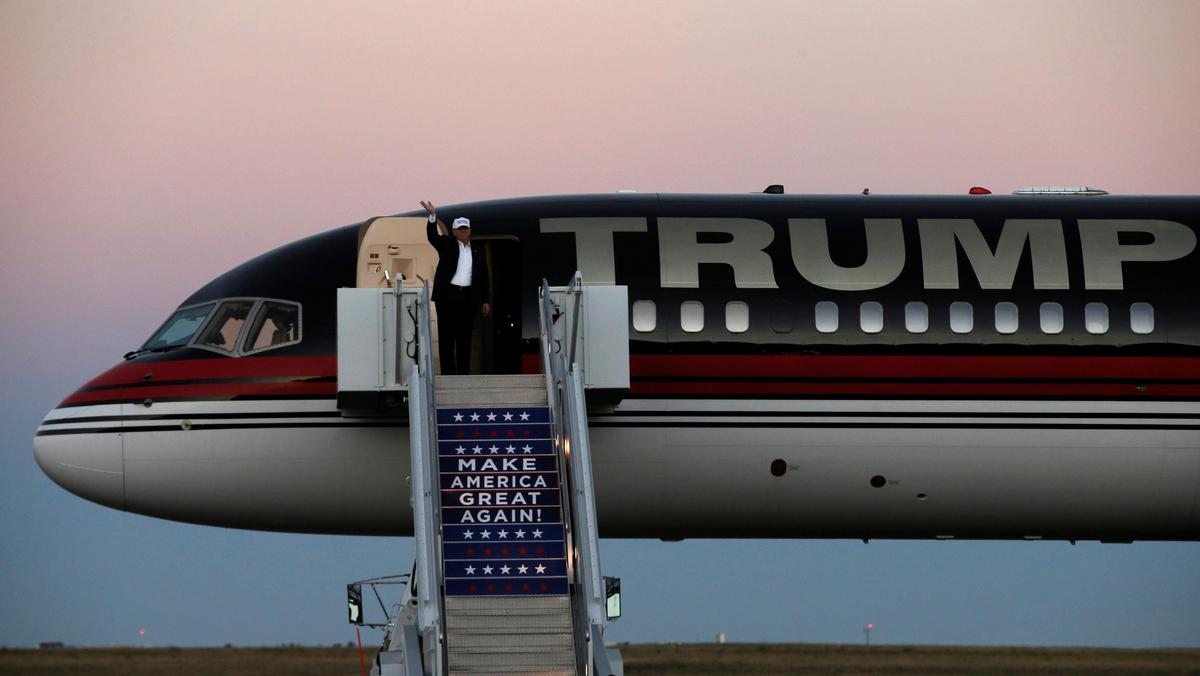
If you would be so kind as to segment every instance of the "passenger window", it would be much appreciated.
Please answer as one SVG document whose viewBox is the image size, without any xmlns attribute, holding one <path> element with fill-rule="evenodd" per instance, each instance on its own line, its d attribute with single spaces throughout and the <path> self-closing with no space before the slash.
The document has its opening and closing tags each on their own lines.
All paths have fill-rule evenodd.
<svg viewBox="0 0 1200 676">
<path fill-rule="evenodd" d="M 704 316 L 702 303 L 695 301 L 686 301 L 681 304 L 680 315 L 681 327 L 684 332 L 693 333 L 700 332 L 704 326 Z"/>
<path fill-rule="evenodd" d="M 187 344 L 199 329 L 214 307 L 216 303 L 208 303 L 203 305 L 179 310 L 172 315 L 140 349 L 145 350 L 150 350 L 181 346 Z"/>
<path fill-rule="evenodd" d="M 970 333 L 973 329 L 973 310 L 972 305 L 968 302 L 955 302 L 950 305 L 950 326 L 952 331 L 956 333 L 963 334 Z"/>
<path fill-rule="evenodd" d="M 1107 306 L 1102 303 L 1088 303 L 1085 307 L 1085 328 L 1089 333 L 1098 335 L 1106 333 L 1109 329 L 1109 319 Z"/>
<path fill-rule="evenodd" d="M 773 303 L 771 312 L 770 321 L 772 330 L 776 333 L 789 333 L 793 330 L 795 309 L 791 303 L 783 301 Z"/>
<path fill-rule="evenodd" d="M 929 317 L 927 305 L 923 302 L 910 302 L 905 305 L 905 322 L 906 330 L 911 333 L 925 333 L 929 327 Z"/>
<path fill-rule="evenodd" d="M 740 301 L 729 301 L 725 307 L 725 313 L 726 329 L 732 333 L 742 333 L 748 330 L 749 326 L 749 311 L 747 303 Z"/>
<path fill-rule="evenodd" d="M 833 302 L 825 301 L 816 303 L 815 310 L 815 325 L 818 332 L 825 333 L 832 333 L 837 330 L 839 321 L 837 304 Z"/>
<path fill-rule="evenodd" d="M 1017 306 L 1013 303 L 1009 302 L 1001 302 L 996 304 L 995 309 L 995 325 L 997 333 L 1006 334 L 1013 334 L 1018 330 L 1019 322 L 1019 315 Z"/>
<path fill-rule="evenodd" d="M 646 300 L 638 300 L 633 303 L 632 310 L 632 321 L 634 330 L 643 333 L 648 333 L 654 331 L 656 327 L 656 307 L 654 301 Z"/>
<path fill-rule="evenodd" d="M 1152 333 L 1154 329 L 1154 312 L 1152 304 L 1139 302 L 1131 304 L 1130 309 L 1130 323 L 1132 332 L 1136 334 L 1143 335 Z"/>
<path fill-rule="evenodd" d="M 1062 305 L 1056 302 L 1047 302 L 1041 304 L 1039 311 L 1040 321 L 1040 326 L 1043 333 L 1051 335 L 1059 334 L 1063 331 L 1064 325 L 1064 313 Z"/>
<path fill-rule="evenodd" d="M 259 351 L 296 343 L 301 340 L 300 310 L 299 304 L 276 301 L 264 301 L 255 316 L 243 346 L 243 352 Z"/>
<path fill-rule="evenodd" d="M 251 299 L 224 302 L 206 326 L 201 335 L 195 344 L 201 346 L 215 349 L 231 353 L 235 351 L 238 336 L 254 303 Z"/>
<path fill-rule="evenodd" d="M 873 334 L 880 333 L 883 328 L 883 310 L 881 304 L 877 302 L 865 302 L 860 305 L 860 328 L 864 333 Z"/>
</svg>

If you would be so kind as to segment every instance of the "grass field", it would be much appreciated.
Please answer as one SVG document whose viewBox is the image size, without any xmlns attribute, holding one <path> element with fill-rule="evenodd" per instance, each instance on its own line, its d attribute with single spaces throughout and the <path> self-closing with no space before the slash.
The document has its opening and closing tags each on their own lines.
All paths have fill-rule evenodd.
<svg viewBox="0 0 1200 676">
<path fill-rule="evenodd" d="M 761 644 L 655 644 L 620 646 L 628 675 L 732 674 L 993 674 L 1016 673 L 1067 674 L 1200 674 L 1200 649 L 1123 650 L 1119 649 L 938 647 L 934 646 L 873 646 Z M 67 649 L 41 650 L 0 650 L 0 675 L 93 674 L 103 676 L 137 676 L 187 674 L 242 676 L 265 674 L 355 676 L 360 674 L 356 648 L 257 648 Z M 366 653 L 368 667 L 375 653 L 372 649 Z"/>
</svg>

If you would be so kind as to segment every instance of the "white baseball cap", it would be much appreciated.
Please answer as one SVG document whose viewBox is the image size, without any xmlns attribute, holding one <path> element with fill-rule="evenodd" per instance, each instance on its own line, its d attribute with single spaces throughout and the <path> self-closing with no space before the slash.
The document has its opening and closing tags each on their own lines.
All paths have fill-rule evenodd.
<svg viewBox="0 0 1200 676">
<path fill-rule="evenodd" d="M 465 217 L 459 217 L 454 220 L 452 224 L 453 229 L 466 228 L 471 228 L 471 225 L 469 219 Z"/>
</svg>

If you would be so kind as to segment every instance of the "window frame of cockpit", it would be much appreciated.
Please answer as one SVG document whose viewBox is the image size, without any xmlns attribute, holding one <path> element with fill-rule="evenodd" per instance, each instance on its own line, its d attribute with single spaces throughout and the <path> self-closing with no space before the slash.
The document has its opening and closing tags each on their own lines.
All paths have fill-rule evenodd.
<svg viewBox="0 0 1200 676">
<path fill-rule="evenodd" d="M 213 307 L 199 328 L 182 347 L 204 350 L 227 357 L 238 358 L 298 344 L 303 341 L 303 304 L 297 301 L 277 298 L 235 296 L 209 300 L 177 308 L 171 316 L 184 310 L 211 304 Z M 295 306 L 297 310 L 297 319 L 296 340 L 251 350 L 244 350 L 243 347 L 253 321 L 263 304 L 271 302 Z M 252 304 L 246 315 L 246 319 L 235 340 L 235 350 L 229 351 L 198 343 L 199 338 L 204 335 L 225 303 L 251 300 Z M 166 321 L 156 331 L 161 330 Z"/>
<path fill-rule="evenodd" d="M 298 344 L 303 340 L 303 306 L 300 302 L 273 298 L 259 298 L 257 303 L 252 307 L 245 324 L 239 333 L 237 357 L 258 354 L 267 351 Z M 296 340 L 270 345 L 255 349 L 243 349 L 249 337 L 248 333 L 253 326 L 259 312 L 268 303 L 275 303 L 296 307 Z"/>
<path fill-rule="evenodd" d="M 168 348 L 172 349 L 189 347 L 194 339 L 201 333 L 212 317 L 214 312 L 221 304 L 221 299 L 204 301 L 179 307 L 172 311 L 168 318 L 161 323 L 142 344 L 139 348 L 140 351 Z M 197 329 L 189 336 L 187 341 L 177 345 L 165 345 L 152 348 L 147 346 L 154 337 L 159 335 L 176 316 L 182 312 L 196 308 L 202 307 L 207 305 L 211 306 Z"/>
</svg>

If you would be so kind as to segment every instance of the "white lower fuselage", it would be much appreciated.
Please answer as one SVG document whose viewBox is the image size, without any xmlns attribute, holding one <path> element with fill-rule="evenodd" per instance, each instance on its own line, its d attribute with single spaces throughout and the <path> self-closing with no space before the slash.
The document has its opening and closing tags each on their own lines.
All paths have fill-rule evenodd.
<svg viewBox="0 0 1200 676">
<path fill-rule="evenodd" d="M 625 400 L 615 411 L 591 415 L 591 439 L 599 524 L 603 535 L 621 537 L 1020 538 L 1132 540 L 1198 539 L 1200 531 L 1200 402 L 1048 401 L 673 399 L 638 398 Z M 250 529 L 357 534 L 403 535 L 412 533 L 408 431 L 404 418 L 342 418 L 332 399 L 201 401 L 111 404 L 58 408 L 47 416 L 34 443 L 38 461 L 51 478 L 80 496 L 118 509 L 181 521 Z"/>
</svg>

